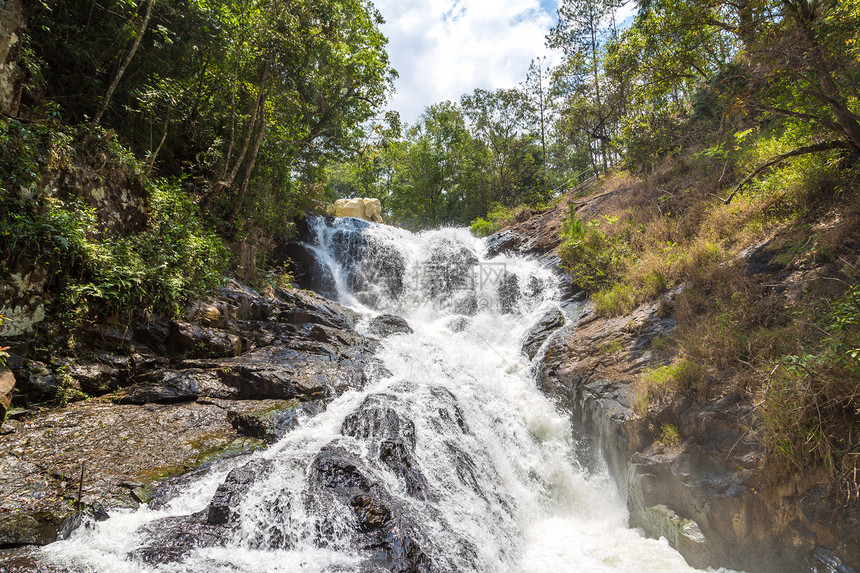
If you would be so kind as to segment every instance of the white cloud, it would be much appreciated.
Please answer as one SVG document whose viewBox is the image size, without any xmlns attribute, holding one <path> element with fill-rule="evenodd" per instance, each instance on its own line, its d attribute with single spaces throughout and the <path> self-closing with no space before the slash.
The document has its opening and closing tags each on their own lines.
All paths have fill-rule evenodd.
<svg viewBox="0 0 860 573">
<path fill-rule="evenodd" d="M 477 88 L 492 89 L 515 86 L 523 79 L 532 58 L 549 53 L 545 47 L 545 36 L 555 21 L 555 2 L 544 0 L 376 0 L 375 4 L 387 21 L 381 28 L 389 39 L 388 51 L 393 65 L 400 75 L 396 83 L 397 92 L 388 107 L 400 111 L 403 120 L 413 123 L 426 106 L 444 100 L 457 101 L 461 95 Z"/>
</svg>

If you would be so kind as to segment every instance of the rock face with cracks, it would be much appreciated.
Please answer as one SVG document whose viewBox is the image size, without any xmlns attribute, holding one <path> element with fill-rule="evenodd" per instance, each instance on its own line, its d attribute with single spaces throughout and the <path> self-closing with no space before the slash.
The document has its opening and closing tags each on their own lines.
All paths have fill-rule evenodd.
<svg viewBox="0 0 860 573">
<path fill-rule="evenodd" d="M 652 341 L 671 333 L 677 324 L 670 311 L 681 286 L 664 293 L 659 301 L 641 306 L 625 316 L 608 318 L 598 315 L 580 293 L 570 293 L 571 316 L 566 322 L 560 312 L 549 311 L 524 339 L 523 352 L 537 362 L 540 388 L 571 416 L 579 434 L 591 438 L 581 453 L 586 459 L 603 458 L 621 492 L 626 495 L 631 527 L 640 527 L 651 537 L 664 537 L 693 565 L 699 567 L 726 567 L 764 573 L 828 571 L 850 572 L 860 568 L 860 514 L 854 505 L 843 504 L 830 493 L 799 477 L 795 482 L 774 484 L 763 464 L 764 447 L 754 428 L 754 405 L 728 392 L 703 402 L 681 399 L 664 406 L 647 420 L 633 413 L 634 384 L 644 368 L 661 365 L 652 352 Z M 528 214 L 488 240 L 489 254 L 520 253 L 540 257 L 550 265 L 559 262 L 553 251 L 559 244 L 559 228 L 567 206 Z M 671 424 L 679 430 L 680 442 L 670 446 L 658 441 L 662 425 Z M 573 204 L 577 213 L 597 212 L 605 194 Z"/>
<path fill-rule="evenodd" d="M 119 507 L 132 507 L 149 499 L 158 484 L 218 459 L 248 451 L 279 439 L 303 419 L 324 409 L 327 402 L 347 389 L 363 387 L 377 367 L 372 355 L 377 343 L 355 332 L 355 313 L 311 293 L 282 289 L 266 297 L 233 281 L 211 298 L 193 305 L 183 320 L 142 324 L 132 328 L 102 327 L 82 333 L 82 349 L 76 357 L 56 357 L 52 363 L 36 363 L 15 357 L 10 360 L 20 400 L 26 404 L 71 388 L 99 396 L 58 409 L 12 408 L 0 434 L 0 548 L 50 543 L 75 524 L 78 488 L 84 513 L 93 515 Z M 205 538 L 207 523 L 201 523 L 196 533 Z M 147 555 L 146 560 L 159 560 L 158 555 Z"/>
</svg>

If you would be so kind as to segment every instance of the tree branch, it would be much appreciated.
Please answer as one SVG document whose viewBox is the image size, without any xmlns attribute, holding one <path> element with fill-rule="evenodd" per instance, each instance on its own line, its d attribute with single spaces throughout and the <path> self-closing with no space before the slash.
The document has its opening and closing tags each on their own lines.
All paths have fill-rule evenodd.
<svg viewBox="0 0 860 573">
<path fill-rule="evenodd" d="M 852 149 L 851 143 L 841 140 L 824 142 L 807 146 L 800 147 L 788 152 L 781 154 L 770 159 L 750 173 L 744 180 L 739 183 L 729 196 L 722 200 L 724 204 L 728 205 L 740 190 L 761 173 L 767 169 L 789 158 L 811 153 L 815 153 L 835 149 Z"/>
<path fill-rule="evenodd" d="M 108 106 L 114 92 L 118 84 L 132 60 L 146 31 L 155 0 L 149 0 L 146 10 L 145 16 L 131 49 L 114 77 L 106 95 L 102 106 L 92 124 L 98 126 Z"/>
</svg>

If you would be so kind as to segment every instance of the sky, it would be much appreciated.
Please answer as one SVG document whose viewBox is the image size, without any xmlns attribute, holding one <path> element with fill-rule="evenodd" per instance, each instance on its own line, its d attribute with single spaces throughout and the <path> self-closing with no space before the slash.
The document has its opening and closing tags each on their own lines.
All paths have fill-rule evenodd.
<svg viewBox="0 0 860 573">
<path fill-rule="evenodd" d="M 462 94 L 471 92 L 476 88 L 492 89 L 513 87 L 523 81 L 531 60 L 542 55 L 552 56 L 545 46 L 545 36 L 555 23 L 557 0 L 375 0 L 375 4 L 387 22 L 380 28 L 389 39 L 388 52 L 393 66 L 401 75 L 395 84 L 396 91 L 388 107 L 400 112 L 402 121 L 413 123 L 427 105 L 446 100 L 458 101 Z"/>
</svg>

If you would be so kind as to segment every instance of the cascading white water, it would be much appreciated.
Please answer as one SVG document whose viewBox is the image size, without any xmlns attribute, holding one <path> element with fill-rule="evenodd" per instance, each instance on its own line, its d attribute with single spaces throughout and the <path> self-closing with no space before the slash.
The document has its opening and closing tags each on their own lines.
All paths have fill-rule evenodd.
<svg viewBox="0 0 860 573">
<path fill-rule="evenodd" d="M 270 448 L 254 454 L 260 471 L 239 504 L 235 525 L 225 542 L 195 550 L 179 562 L 149 565 L 134 557 L 135 550 L 150 543 L 151 527 L 167 517 L 187 515 L 204 510 L 229 471 L 241 463 L 229 461 L 157 512 L 146 507 L 116 515 L 92 528 L 81 528 L 69 539 L 44 549 L 52 561 L 95 571 L 271 571 L 295 572 L 383 571 L 394 565 L 369 560 L 365 528 L 356 523 L 355 500 L 370 496 L 385 503 L 388 539 L 420 548 L 423 558 L 410 557 L 414 571 L 512 573 L 590 571 L 673 572 L 693 571 L 665 541 L 648 540 L 626 526 L 626 510 L 605 472 L 580 466 L 568 420 L 537 390 L 529 360 L 520 351 L 524 334 L 549 308 L 559 307 L 557 283 L 551 272 L 536 262 L 515 257 L 486 260 L 483 243 L 462 229 L 442 229 L 415 235 L 395 228 L 346 219 L 311 222 L 316 238 L 309 247 L 318 258 L 317 276 L 342 302 L 365 315 L 358 329 L 370 332 L 371 320 L 381 313 L 400 314 L 415 331 L 393 335 L 383 341 L 379 357 L 388 373 L 363 388 L 345 393 Z M 352 509 L 333 493 L 332 475 L 346 475 L 365 497 L 353 497 Z"/>
</svg>

